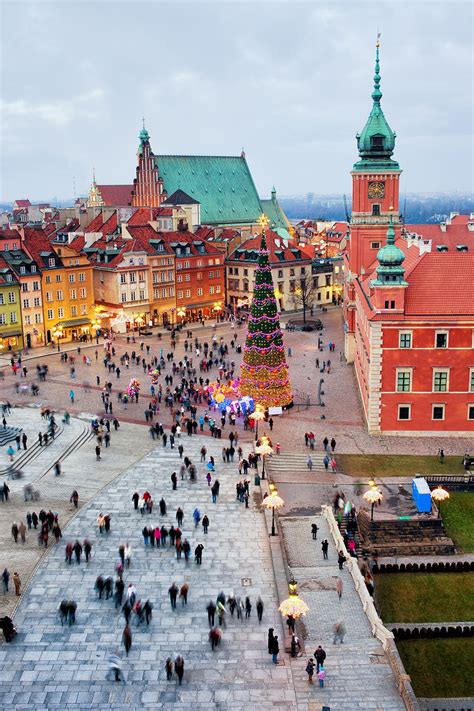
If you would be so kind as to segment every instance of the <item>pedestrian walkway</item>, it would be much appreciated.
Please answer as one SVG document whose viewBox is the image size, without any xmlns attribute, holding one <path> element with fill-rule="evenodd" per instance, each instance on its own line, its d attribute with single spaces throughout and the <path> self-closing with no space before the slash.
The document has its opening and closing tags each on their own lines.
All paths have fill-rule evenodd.
<svg viewBox="0 0 474 711">
<path fill-rule="evenodd" d="M 178 450 L 163 449 L 161 444 L 99 494 L 93 503 L 81 510 L 64 532 L 63 541 L 88 538 L 93 544 L 91 564 L 66 566 L 63 544 L 44 559 L 14 618 L 19 635 L 12 644 L 0 648 L 1 709 L 88 708 L 121 708 L 272 709 L 279 707 L 289 711 L 297 709 L 290 664 L 273 665 L 267 651 L 267 629 L 281 624 L 264 519 L 258 507 L 259 494 L 251 488 L 250 509 L 236 501 L 237 463 L 223 465 L 221 455 L 222 441 L 186 436 L 182 440 L 187 454 L 198 467 L 198 481 L 178 481 L 178 489 L 173 492 L 169 474 L 180 466 Z M 94 584 L 97 575 L 112 576 L 120 544 L 129 541 L 133 548 L 132 567 L 124 575 L 125 586 L 132 582 L 143 602 L 148 598 L 155 604 L 150 628 L 133 628 L 133 647 L 125 665 L 128 682 L 125 688 L 105 680 L 110 652 L 119 646 L 124 622 L 111 601 L 95 599 Z M 189 538 L 192 551 L 199 541 L 204 545 L 202 566 L 177 560 L 170 548 L 158 549 L 144 546 L 141 531 L 144 525 L 173 524 L 178 505 L 184 509 L 183 537 Z M 220 649 L 212 653 L 209 647 L 206 604 L 221 591 L 244 597 L 249 594 L 253 605 L 251 618 L 243 622 L 229 618 Z M 205 477 L 205 463 L 200 463 L 199 451 L 203 443 L 214 456 L 221 487 L 218 503 L 213 505 Z M 185 673 L 182 687 L 166 679 L 164 668 L 166 657 L 180 653 L 185 657 Z M 76 624 L 73 628 L 61 628 L 56 609 L 61 599 L 73 597 L 78 604 Z M 167 591 L 173 581 L 180 585 L 186 580 L 190 587 L 188 605 L 171 612 Z M 131 498 L 135 490 L 152 492 L 156 505 L 152 516 L 134 511 Z M 195 505 L 210 518 L 209 534 L 204 535 L 201 527 L 195 530 L 192 515 Z M 111 535 L 99 535 L 95 520 L 100 511 L 111 516 Z M 260 594 L 264 603 L 263 623 L 258 625 L 254 602 Z M 163 495 L 169 510 L 162 518 L 157 504 Z"/>
<path fill-rule="evenodd" d="M 281 523 L 290 571 L 298 583 L 298 593 L 310 608 L 309 613 L 302 619 L 306 651 L 303 656 L 292 660 L 293 675 L 299 710 L 311 708 L 309 703 L 327 705 L 333 711 L 351 711 L 357 709 L 384 711 L 397 711 L 405 708 L 397 689 L 388 660 L 379 641 L 372 636 L 371 629 L 349 572 L 344 569 L 339 571 L 335 546 L 324 517 L 300 517 L 282 518 Z M 305 671 L 307 659 L 312 655 L 319 644 L 328 654 L 325 664 L 326 674 L 325 686 L 321 690 L 316 683 L 310 688 Z M 342 620 L 346 629 L 344 644 L 333 644 L 333 624 Z M 326 538 L 329 543 L 328 560 L 323 560 L 321 543 Z M 343 595 L 339 600 L 336 590 L 336 581 L 339 576 L 343 582 Z M 316 542 L 311 537 L 311 523 L 316 523 L 319 529 Z"/>
</svg>

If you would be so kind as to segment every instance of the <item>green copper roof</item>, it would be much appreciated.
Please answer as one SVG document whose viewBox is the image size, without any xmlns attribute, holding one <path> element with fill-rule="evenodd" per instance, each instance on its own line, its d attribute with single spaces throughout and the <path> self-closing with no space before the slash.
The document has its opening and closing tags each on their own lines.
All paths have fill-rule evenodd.
<svg viewBox="0 0 474 711">
<path fill-rule="evenodd" d="M 286 229 L 288 227 L 289 223 L 276 197 L 276 191 L 273 186 L 271 199 L 260 200 L 262 209 L 269 221 L 269 228 L 273 230 L 277 228 L 282 228 Z"/>
<path fill-rule="evenodd" d="M 402 250 L 395 245 L 395 231 L 393 225 L 393 217 L 390 213 L 390 220 L 387 232 L 387 240 L 385 245 L 378 250 L 377 257 L 379 265 L 376 270 L 377 275 L 377 279 L 371 282 L 373 286 L 390 285 L 398 284 L 399 285 L 405 285 L 403 263 L 405 256 Z"/>
<path fill-rule="evenodd" d="M 396 135 L 391 129 L 383 113 L 381 106 L 382 93 L 380 89 L 381 76 L 380 74 L 379 47 L 377 42 L 374 81 L 374 88 L 372 95 L 373 105 L 367 121 L 361 133 L 357 135 L 357 144 L 361 160 L 354 164 L 354 170 L 380 169 L 385 170 L 399 170 L 399 164 L 390 158 L 394 152 Z"/>
<path fill-rule="evenodd" d="M 244 224 L 255 223 L 262 212 L 260 201 L 246 161 L 244 156 L 197 156 L 157 155 L 155 158 L 159 174 L 164 182 L 164 188 L 169 195 L 180 189 L 200 202 L 201 206 L 201 224 Z"/>
</svg>

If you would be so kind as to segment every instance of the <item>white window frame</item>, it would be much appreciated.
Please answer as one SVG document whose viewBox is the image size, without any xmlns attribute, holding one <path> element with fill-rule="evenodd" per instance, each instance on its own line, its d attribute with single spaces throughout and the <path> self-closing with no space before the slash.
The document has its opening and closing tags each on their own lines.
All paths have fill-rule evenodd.
<svg viewBox="0 0 474 711">
<path fill-rule="evenodd" d="M 436 330 L 435 333 L 434 343 L 434 347 L 435 349 L 444 350 L 449 348 L 449 331 L 447 330 Z M 438 335 L 445 335 L 446 337 L 446 346 L 442 347 L 438 347 L 437 344 L 437 339 Z"/>
<path fill-rule="evenodd" d="M 474 421 L 474 403 L 468 403 L 467 408 L 467 420 L 470 421 Z M 473 408 L 473 415 L 471 418 L 470 415 L 470 408 Z"/>
<path fill-rule="evenodd" d="M 450 369 L 443 367 L 433 368 L 432 381 L 432 392 L 449 392 Z M 435 390 L 435 379 L 436 375 L 444 372 L 447 376 L 446 381 L 446 390 Z"/>
<path fill-rule="evenodd" d="M 432 421 L 436 421 L 436 422 L 445 420 L 446 411 L 446 407 L 445 403 L 432 403 L 432 413 L 431 417 Z M 443 417 L 441 418 L 434 418 L 434 408 L 437 407 L 442 407 L 443 409 Z"/>
<path fill-rule="evenodd" d="M 412 411 L 412 407 L 411 403 L 399 403 L 397 407 L 397 420 L 403 422 L 412 420 L 411 419 Z M 400 408 L 408 408 L 409 412 L 409 414 L 408 418 L 401 418 L 400 415 Z"/>
<path fill-rule="evenodd" d="M 469 381 L 468 388 L 469 392 L 474 392 L 474 367 L 473 367 L 469 369 Z"/>
<path fill-rule="evenodd" d="M 399 348 L 403 350 L 405 350 L 412 349 L 413 345 L 413 332 L 410 330 L 404 330 L 399 332 Z M 402 343 L 402 336 L 409 336 L 410 338 L 410 345 L 408 346 L 402 346 L 401 341 Z"/>
</svg>

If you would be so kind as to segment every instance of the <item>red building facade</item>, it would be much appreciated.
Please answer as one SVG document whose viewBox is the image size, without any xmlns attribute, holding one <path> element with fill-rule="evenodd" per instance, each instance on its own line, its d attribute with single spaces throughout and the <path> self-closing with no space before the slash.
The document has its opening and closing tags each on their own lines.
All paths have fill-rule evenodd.
<svg viewBox="0 0 474 711">
<path fill-rule="evenodd" d="M 344 291 L 345 353 L 348 361 L 353 362 L 369 433 L 374 434 L 406 434 L 464 436 L 474 434 L 474 302 L 472 295 L 474 280 L 474 253 L 466 249 L 454 251 L 429 251 L 426 246 L 401 236 L 401 225 L 398 208 L 400 168 L 392 158 L 396 138 L 382 113 L 378 51 L 377 47 L 372 110 L 363 132 L 357 137 L 360 159 L 353 168 L 353 209 L 348 252 L 345 256 L 346 276 Z"/>
</svg>

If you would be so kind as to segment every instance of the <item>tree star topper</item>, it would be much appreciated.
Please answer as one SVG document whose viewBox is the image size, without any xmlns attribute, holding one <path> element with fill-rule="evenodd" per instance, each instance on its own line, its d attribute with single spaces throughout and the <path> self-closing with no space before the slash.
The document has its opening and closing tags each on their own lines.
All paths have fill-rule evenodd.
<svg viewBox="0 0 474 711">
<path fill-rule="evenodd" d="M 262 213 L 257 220 L 257 224 L 261 227 L 262 232 L 264 232 L 269 223 L 269 220 L 265 213 Z"/>
</svg>

